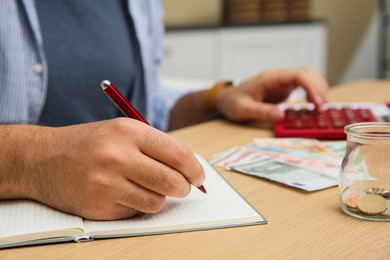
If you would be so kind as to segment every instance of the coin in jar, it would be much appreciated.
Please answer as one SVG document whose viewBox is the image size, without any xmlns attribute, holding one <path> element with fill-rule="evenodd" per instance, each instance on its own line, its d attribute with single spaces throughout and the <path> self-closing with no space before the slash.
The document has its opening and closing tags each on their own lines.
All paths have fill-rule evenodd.
<svg viewBox="0 0 390 260">
<path fill-rule="evenodd" d="M 372 187 L 372 188 L 367 189 L 366 192 L 368 194 L 378 194 L 384 190 L 384 189 Z"/>
<path fill-rule="evenodd" d="M 390 199 L 390 190 L 385 190 L 381 192 L 377 195 L 379 195 L 385 198 L 386 199 Z"/>
<path fill-rule="evenodd" d="M 358 201 L 361 197 L 361 195 L 359 194 L 355 194 L 351 196 L 346 200 L 346 205 L 351 208 L 357 208 L 357 199 Z"/>
<path fill-rule="evenodd" d="M 365 214 L 370 215 L 377 215 L 382 213 L 386 211 L 387 209 L 387 201 L 382 196 L 374 194 L 365 194 L 358 199 L 356 204 L 357 204 L 358 209 Z"/>
</svg>

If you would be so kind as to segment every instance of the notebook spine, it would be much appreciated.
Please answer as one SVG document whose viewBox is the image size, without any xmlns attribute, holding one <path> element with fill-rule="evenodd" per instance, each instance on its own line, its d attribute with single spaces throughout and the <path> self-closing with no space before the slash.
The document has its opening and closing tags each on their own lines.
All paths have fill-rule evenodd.
<svg viewBox="0 0 390 260">
<path fill-rule="evenodd" d="M 87 235 L 82 235 L 80 236 L 75 238 L 74 241 L 78 243 L 83 242 L 88 242 L 93 241 L 93 238 Z"/>
</svg>

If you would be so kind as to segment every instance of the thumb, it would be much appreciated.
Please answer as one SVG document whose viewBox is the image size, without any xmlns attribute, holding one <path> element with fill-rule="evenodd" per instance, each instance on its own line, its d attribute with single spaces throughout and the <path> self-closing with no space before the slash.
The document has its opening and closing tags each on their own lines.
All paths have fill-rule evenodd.
<svg viewBox="0 0 390 260">
<path fill-rule="evenodd" d="M 250 104 L 247 104 L 247 111 L 249 119 L 259 121 L 268 122 L 272 122 L 276 121 L 281 120 L 284 118 L 284 112 L 279 109 L 276 105 L 264 103 L 254 102 Z"/>
</svg>

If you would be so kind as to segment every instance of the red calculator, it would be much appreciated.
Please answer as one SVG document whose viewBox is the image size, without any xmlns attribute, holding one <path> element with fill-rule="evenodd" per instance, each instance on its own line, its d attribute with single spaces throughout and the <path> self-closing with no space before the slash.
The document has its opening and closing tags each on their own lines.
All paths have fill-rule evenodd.
<svg viewBox="0 0 390 260">
<path fill-rule="evenodd" d="M 389 117 L 390 113 L 389 104 L 383 103 L 352 103 L 348 104 L 327 104 L 323 106 L 323 112 L 317 112 L 313 104 L 285 105 L 281 105 L 280 108 L 285 111 L 285 118 L 282 120 L 275 123 L 274 127 L 275 137 L 298 137 L 305 138 L 328 139 L 339 140 L 346 139 L 346 135 L 344 132 L 344 127 L 349 124 L 363 122 L 389 121 Z"/>
</svg>

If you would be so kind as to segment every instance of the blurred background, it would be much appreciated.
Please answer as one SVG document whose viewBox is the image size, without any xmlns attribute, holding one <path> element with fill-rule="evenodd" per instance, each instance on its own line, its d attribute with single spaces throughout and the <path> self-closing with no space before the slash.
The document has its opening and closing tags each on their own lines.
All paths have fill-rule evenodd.
<svg viewBox="0 0 390 260">
<path fill-rule="evenodd" d="M 165 59 L 162 69 L 163 79 L 171 82 L 182 79 L 194 79 L 205 82 L 223 79 L 241 80 L 264 69 L 305 66 L 311 66 L 325 76 L 331 85 L 335 85 L 366 78 L 385 78 L 390 75 L 387 71 L 386 37 L 387 31 L 387 5 L 385 0 L 237 0 L 163 0 L 166 30 L 165 45 Z"/>
</svg>

